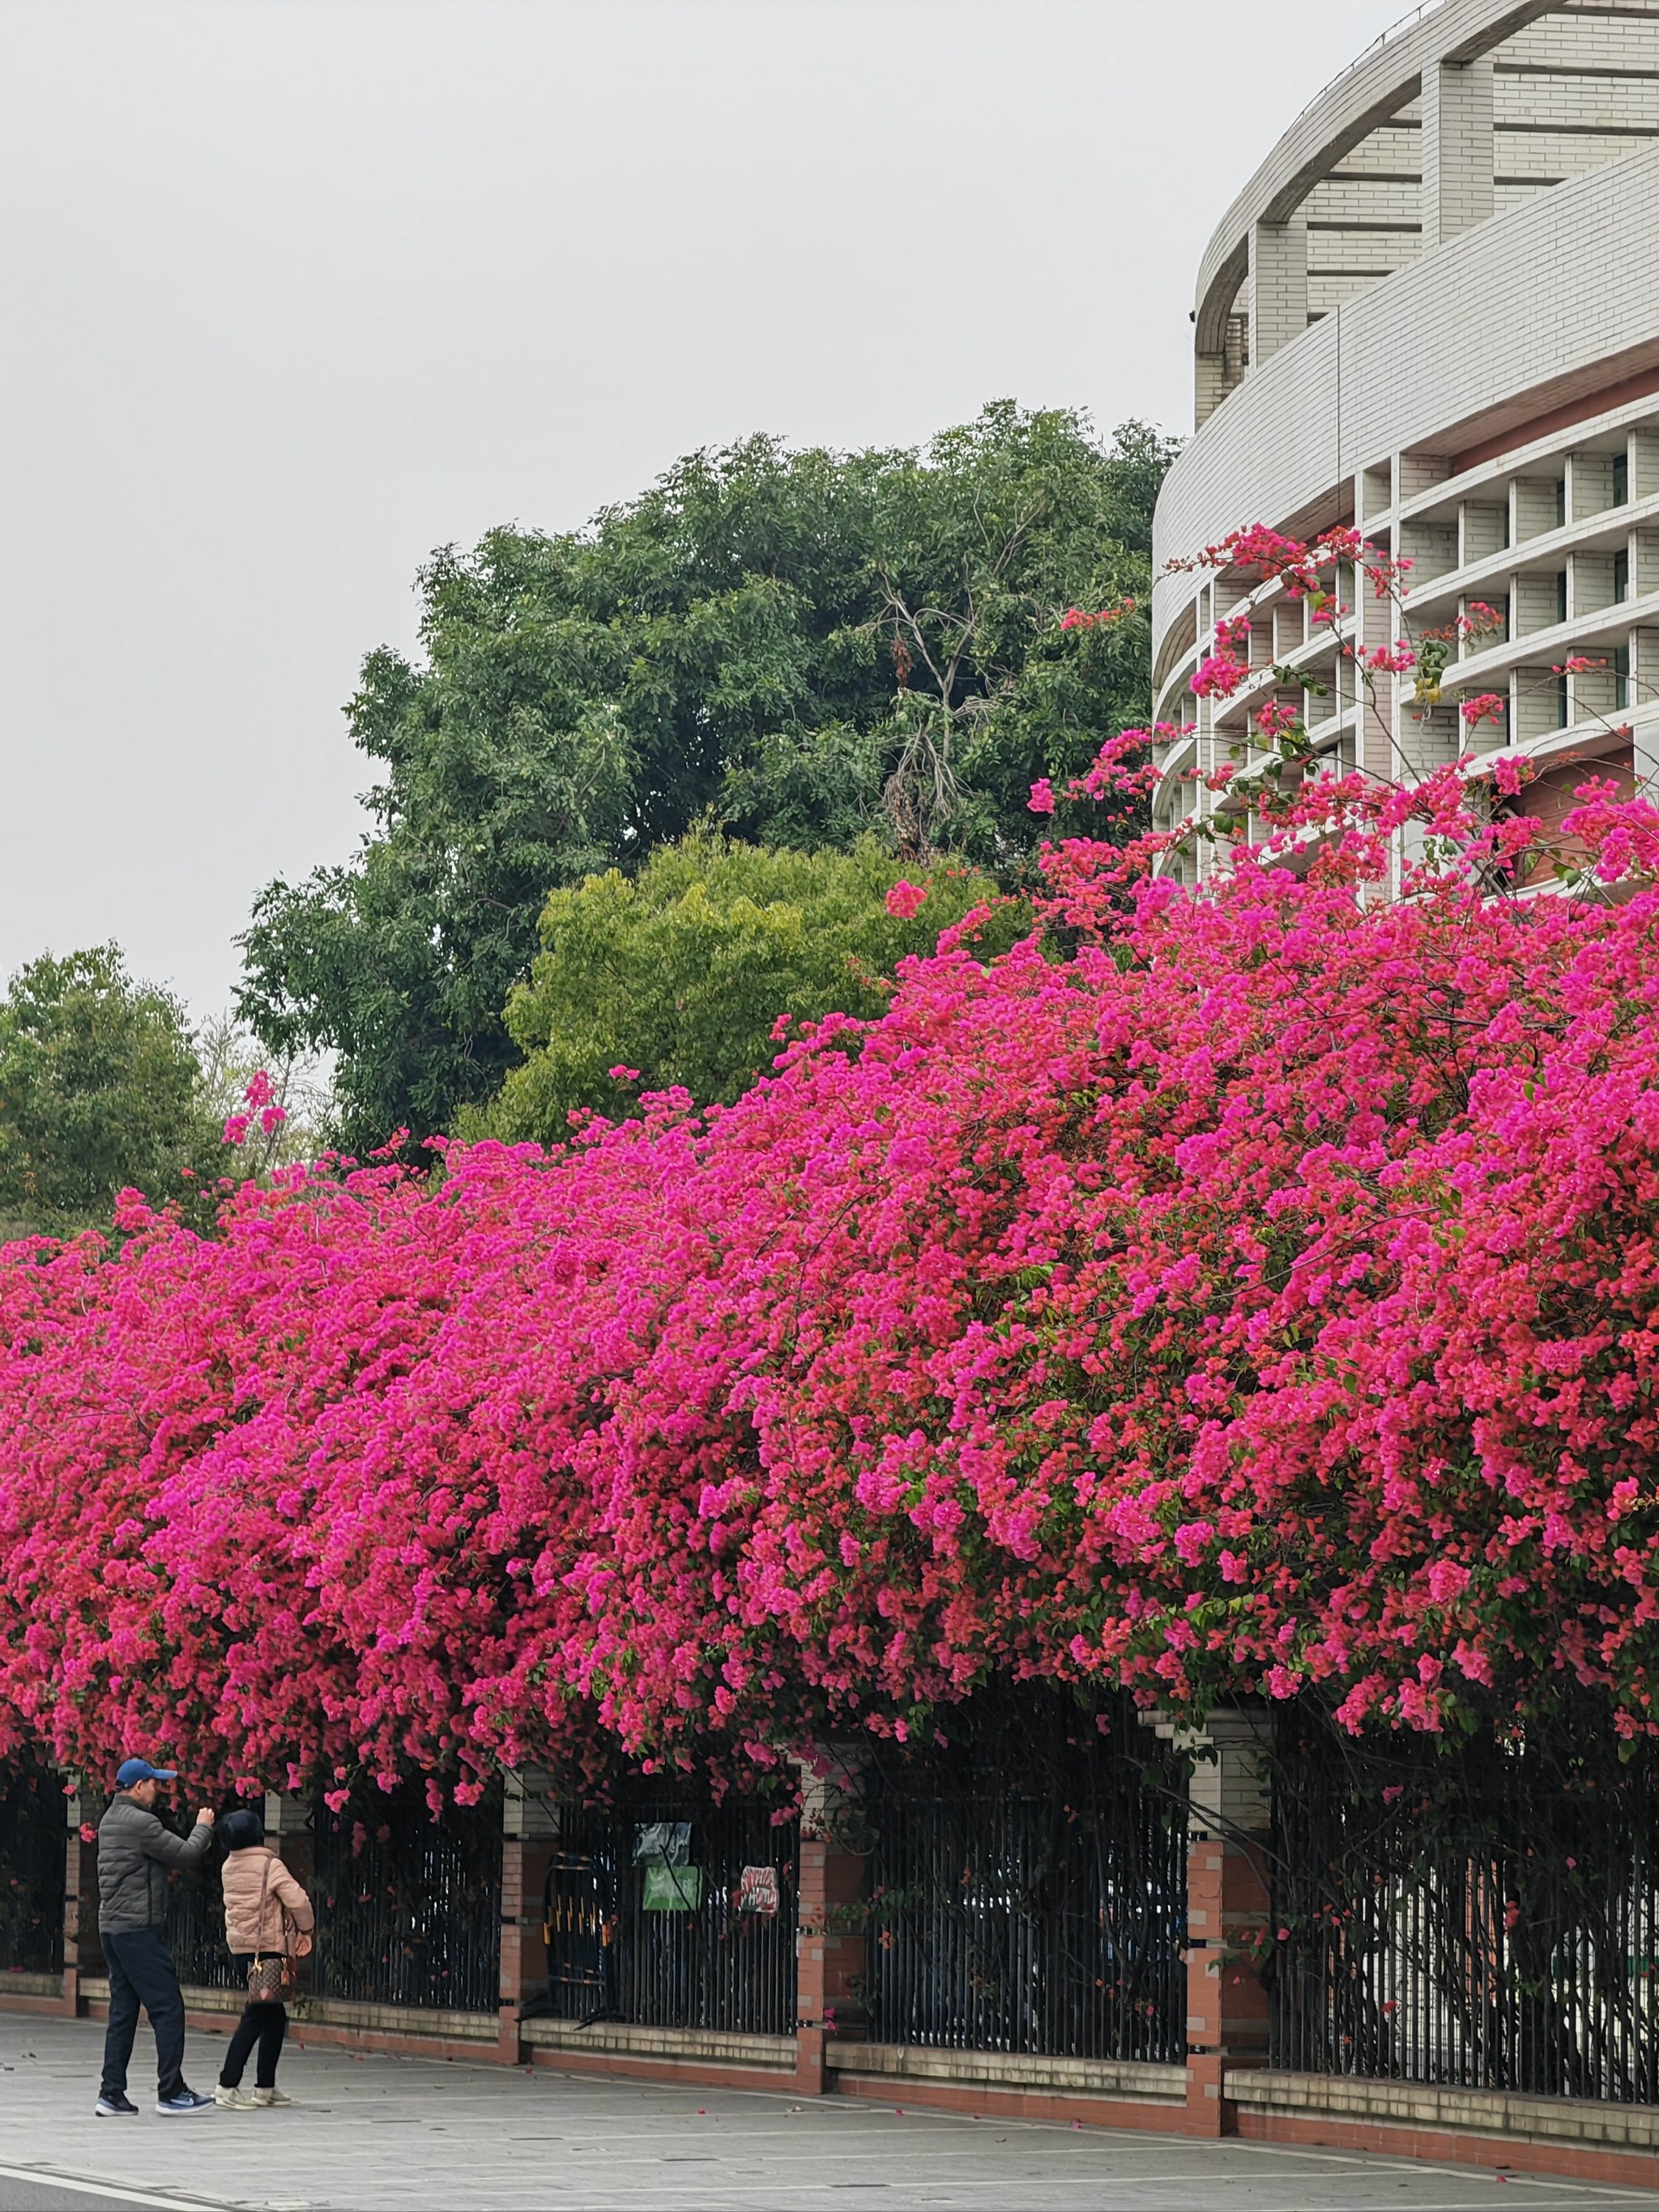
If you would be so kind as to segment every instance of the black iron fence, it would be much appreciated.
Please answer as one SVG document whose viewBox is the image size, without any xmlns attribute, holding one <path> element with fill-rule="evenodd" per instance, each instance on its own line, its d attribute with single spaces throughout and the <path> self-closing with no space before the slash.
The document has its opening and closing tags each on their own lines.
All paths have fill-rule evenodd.
<svg viewBox="0 0 1659 2212">
<path fill-rule="evenodd" d="M 173 1872 L 168 1881 L 167 1934 L 180 1982 L 189 1987 L 232 1990 L 246 1984 L 246 1964 L 230 1954 L 226 1938 L 220 1851 L 216 1846 L 201 1869 Z"/>
<path fill-rule="evenodd" d="M 549 1866 L 544 1910 L 550 2009 L 558 2017 L 753 2033 L 790 2034 L 795 2026 L 798 1822 L 776 1820 L 769 1805 L 730 1799 L 723 1802 L 637 1794 L 611 1807 L 562 1807 Z"/>
<path fill-rule="evenodd" d="M 1270 1964 L 1272 2063 L 1303 2070 L 1647 2103 L 1659 2102 L 1659 1796 L 1654 1762 L 1590 1717 L 1567 1717 L 1516 1738 L 1492 1730 L 1445 1752 L 1430 1744 L 1359 1747 L 1330 1726 L 1304 1718 L 1281 1725 L 1274 1775 L 1274 1945 Z"/>
<path fill-rule="evenodd" d="M 0 1972 L 55 1972 L 62 1966 L 66 1830 L 64 1795 L 60 1779 L 43 1766 L 29 1764 L 0 1771 Z"/>
<path fill-rule="evenodd" d="M 1029 1726 L 949 1759 L 895 1769 L 878 1777 L 870 1801 L 874 1838 L 868 1975 L 871 2033 L 883 2042 L 1154 2062 L 1184 2061 L 1185 1780 L 1126 1710 L 1096 1717 L 1055 1705 L 1030 1713 Z"/>
<path fill-rule="evenodd" d="M 314 1815 L 314 1877 L 311 1886 L 319 1916 L 313 1971 L 316 1996 L 382 2004 L 496 2011 L 499 2001 L 501 1810 L 499 1792 L 491 1791 L 472 1808 L 448 1804 L 434 1820 L 421 1785 L 414 1783 L 391 1796 L 365 1788 L 337 1812 L 320 1803 Z"/>
<path fill-rule="evenodd" d="M 1659 2104 L 1659 1756 L 1621 1743 L 1583 1714 L 1517 1735 L 1491 1729 L 1447 1751 L 1421 1740 L 1358 1746 L 1316 1716 L 1280 1722 L 1273 1758 L 1273 1910 L 1265 1947 L 1273 2064 L 1299 2070 Z M 841 1846 L 866 1857 L 870 1879 L 845 1924 L 866 1939 L 866 1974 L 843 2022 L 889 2043 L 1167 2063 L 1184 2057 L 1185 1784 L 1183 1773 L 1128 1711 L 1090 1714 L 1056 1700 L 1010 1709 L 951 1748 L 876 1760 L 839 1813 Z M 545 1895 L 550 2008 L 563 2018 L 783 2035 L 795 2027 L 799 1823 L 763 1804 L 699 1796 L 639 1784 L 608 1806 L 560 1808 Z M 501 1852 L 499 1799 L 431 1817 L 419 1786 L 317 1809 L 306 1877 L 319 1911 L 310 1986 L 321 1997 L 493 2013 L 499 1999 Z M 57 1777 L 27 1765 L 0 1772 L 0 1972 L 53 1972 L 61 1963 L 64 1802 Z M 170 1936 L 185 1982 L 231 1989 L 240 1977 L 225 1947 L 217 1863 L 171 1885 Z"/>
</svg>

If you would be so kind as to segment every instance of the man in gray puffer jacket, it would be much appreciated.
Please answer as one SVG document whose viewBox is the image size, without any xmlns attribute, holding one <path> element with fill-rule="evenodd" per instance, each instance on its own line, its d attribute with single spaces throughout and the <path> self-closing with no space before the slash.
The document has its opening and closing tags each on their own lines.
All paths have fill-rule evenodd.
<svg viewBox="0 0 1659 2212">
<path fill-rule="evenodd" d="M 126 2094 L 126 2076 L 141 2004 L 149 2014 L 156 2040 L 158 2065 L 157 2112 L 172 2117 L 213 2108 L 213 2100 L 188 2089 L 182 2076 L 185 2021 L 182 1994 L 164 1933 L 167 1869 L 198 1866 L 210 1847 L 215 1815 L 211 1809 L 198 1811 L 191 1836 L 183 1839 L 165 1826 L 152 1809 L 161 1784 L 176 1779 L 176 1771 L 153 1767 L 145 1759 L 126 1759 L 117 1771 L 117 1791 L 98 1831 L 99 1927 L 111 1984 L 103 2075 L 94 2113 L 102 2118 L 137 2113 Z"/>
</svg>

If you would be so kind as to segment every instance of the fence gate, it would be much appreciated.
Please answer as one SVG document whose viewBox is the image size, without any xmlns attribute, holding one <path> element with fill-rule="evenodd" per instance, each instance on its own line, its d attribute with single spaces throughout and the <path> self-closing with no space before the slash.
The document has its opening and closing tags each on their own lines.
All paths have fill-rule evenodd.
<svg viewBox="0 0 1659 2212">
<path fill-rule="evenodd" d="M 561 1818 L 561 1838 L 550 1853 L 544 1896 L 544 1938 L 547 1958 L 550 2009 L 555 2016 L 590 2022 L 618 2016 L 612 1969 L 617 1926 L 616 1856 L 602 1823 L 590 1827 L 578 1814 L 567 1812 Z"/>
<path fill-rule="evenodd" d="M 42 1766 L 28 1764 L 0 1770 L 0 1972 L 53 1973 L 62 1967 L 66 1828 L 65 1800 L 58 1778 Z"/>
</svg>

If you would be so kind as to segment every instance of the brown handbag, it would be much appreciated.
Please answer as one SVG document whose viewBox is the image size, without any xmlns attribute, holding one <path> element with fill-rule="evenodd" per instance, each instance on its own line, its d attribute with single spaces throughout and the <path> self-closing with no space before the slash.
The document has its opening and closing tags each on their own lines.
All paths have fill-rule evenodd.
<svg viewBox="0 0 1659 2212">
<path fill-rule="evenodd" d="M 298 1978 L 298 1961 L 293 1951 L 286 1948 L 277 1953 L 256 1952 L 250 1960 L 246 1975 L 249 2002 L 282 2002 L 295 1991 Z M 257 1929 L 263 1933 L 264 1910 L 274 1855 L 267 1858 L 258 1909 Z M 291 1941 L 295 1940 L 285 1907 L 282 1909 L 284 1934 Z M 308 1940 L 304 1948 L 310 1949 Z"/>
</svg>

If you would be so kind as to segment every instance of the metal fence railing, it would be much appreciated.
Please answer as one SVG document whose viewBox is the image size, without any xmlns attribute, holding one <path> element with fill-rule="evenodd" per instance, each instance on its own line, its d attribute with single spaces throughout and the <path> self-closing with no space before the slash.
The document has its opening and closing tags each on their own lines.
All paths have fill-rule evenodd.
<svg viewBox="0 0 1659 2212">
<path fill-rule="evenodd" d="M 558 1836 L 550 1858 L 544 1909 L 550 2008 L 556 2016 L 591 2021 L 610 2019 L 651 2026 L 787 2036 L 796 2026 L 797 1822 L 775 1823 L 769 1806 L 731 1799 L 720 1803 L 630 1794 L 621 1806 L 558 1808 Z"/>
<path fill-rule="evenodd" d="M 57 1972 L 62 1966 L 65 1856 L 65 1802 L 59 1778 L 45 1767 L 29 1764 L 0 1771 L 0 1972 Z"/>
<path fill-rule="evenodd" d="M 246 1984 L 246 1963 L 232 1956 L 226 1940 L 220 1853 L 216 1846 L 201 1869 L 174 1872 L 168 1881 L 167 1935 L 180 1982 L 188 1987 L 230 1990 Z"/>
<path fill-rule="evenodd" d="M 1659 2105 L 1659 1755 L 1619 1741 L 1591 1714 L 1463 1737 L 1450 1750 L 1421 1737 L 1358 1743 L 1316 1714 L 1279 1718 L 1272 1757 L 1271 1919 L 1266 1948 L 1271 2064 L 1304 2071 Z M 872 1750 L 860 1789 L 839 1804 L 835 1844 L 866 1860 L 866 1895 L 845 1907 L 847 1932 L 864 1938 L 866 1972 L 835 2025 L 891 2044 L 1172 2063 L 1185 2057 L 1186 1790 L 1182 1764 L 1127 1712 L 1079 1713 L 1059 1702 L 1014 1710 L 948 1750 Z M 799 1822 L 761 1802 L 705 1798 L 654 1782 L 629 1784 L 606 1807 L 556 1807 L 545 1895 L 549 2009 L 564 2018 L 779 2036 L 795 2029 Z M 367 1790 L 336 1814 L 320 1804 L 296 1855 L 319 1911 L 316 1949 L 303 1985 L 319 1997 L 494 2014 L 499 2000 L 502 1852 L 499 1800 L 430 1815 L 420 1785 L 388 1796 Z M 28 1765 L 0 1771 L 0 1973 L 53 1972 L 62 1964 L 64 1810 L 59 1778 Z M 168 1935 L 185 1983 L 234 1990 L 243 1972 L 225 1948 L 217 1861 L 171 1884 Z"/>
<path fill-rule="evenodd" d="M 1475 1737 L 1443 1752 L 1431 1744 L 1360 1748 L 1327 1723 L 1282 1723 L 1273 1777 L 1274 1955 L 1271 1966 L 1270 2063 L 1293 2069 L 1644 2103 L 1659 2102 L 1659 1796 L 1652 1763 L 1592 1723 Z"/>
<path fill-rule="evenodd" d="M 1158 1773 L 1156 1743 L 1128 1723 L 1104 1742 L 1085 1714 L 1086 1737 L 1007 1747 L 996 1771 L 890 1773 L 875 1793 L 869 1965 L 871 2033 L 882 2042 L 1166 2063 L 1184 2062 L 1185 1793 L 1176 1772 Z"/>
<path fill-rule="evenodd" d="M 312 1984 L 318 1996 L 395 2005 L 495 2012 L 499 2003 L 501 1813 L 499 1796 L 490 1792 L 475 1807 L 447 1806 L 438 1820 L 431 1818 L 422 1786 L 415 1783 L 389 1796 L 365 1788 L 337 1813 L 319 1802 L 314 1816 L 314 1877 L 310 1886 L 319 1916 Z"/>
</svg>

